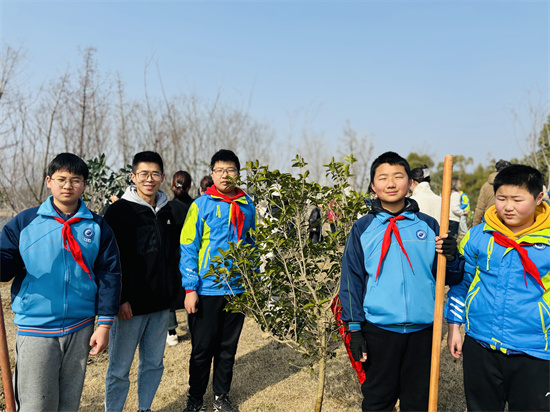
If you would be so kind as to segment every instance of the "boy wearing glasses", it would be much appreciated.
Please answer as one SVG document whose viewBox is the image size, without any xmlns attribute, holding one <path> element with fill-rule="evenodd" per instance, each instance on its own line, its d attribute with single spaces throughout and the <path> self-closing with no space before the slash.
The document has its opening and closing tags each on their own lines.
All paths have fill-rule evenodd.
<svg viewBox="0 0 550 412">
<path fill-rule="evenodd" d="M 112 231 L 103 218 L 90 211 L 80 198 L 85 189 L 88 176 L 88 167 L 82 159 L 72 153 L 61 153 L 54 158 L 48 167 L 46 182 L 52 194 L 41 206 L 23 211 L 5 225 L 0 236 L 1 265 L 0 281 L 12 280 L 12 307 L 17 328 L 14 382 L 17 410 L 21 412 L 48 411 L 78 411 L 89 353 L 95 356 L 106 348 L 109 340 L 109 329 L 118 310 L 121 280 L 118 250 Z M 94 330 L 96 314 L 98 327 Z"/>
<path fill-rule="evenodd" d="M 239 176 L 240 164 L 238 157 L 231 150 L 220 150 L 211 159 L 213 185 L 206 189 L 204 195 L 196 199 L 189 209 L 180 238 L 180 247 L 181 257 L 179 266 L 183 280 L 183 285 L 186 290 L 185 307 L 189 315 L 192 348 L 189 370 L 189 388 L 188 402 L 184 412 L 206 411 L 203 399 L 208 384 L 212 361 L 214 361 L 213 383 L 214 401 L 213 412 L 234 412 L 238 410 L 230 403 L 228 395 L 230 389 L 237 346 L 244 322 L 244 314 L 224 311 L 230 297 L 244 292 L 244 288 L 239 280 L 216 282 L 214 276 L 204 277 L 209 271 L 211 257 L 220 255 L 219 249 L 226 250 L 229 242 L 237 242 L 242 239 L 249 244 L 254 244 L 254 240 L 249 233 L 249 229 L 255 229 L 255 208 L 250 197 L 234 185 L 234 180 Z"/>
<path fill-rule="evenodd" d="M 178 291 L 179 284 L 178 259 L 178 235 L 166 193 L 158 189 L 164 180 L 163 161 L 158 153 L 147 151 L 136 154 L 133 159 L 131 178 L 134 184 L 127 188 L 123 196 L 108 208 L 105 218 L 113 230 L 120 252 L 122 275 L 122 288 L 119 312 L 113 323 L 110 334 L 109 366 L 106 377 L 105 402 L 106 411 L 122 411 L 126 400 L 130 384 L 129 373 L 137 346 L 139 346 L 139 363 L 137 383 L 139 410 L 146 411 L 150 409 L 164 370 L 163 359 L 170 306 Z"/>
</svg>

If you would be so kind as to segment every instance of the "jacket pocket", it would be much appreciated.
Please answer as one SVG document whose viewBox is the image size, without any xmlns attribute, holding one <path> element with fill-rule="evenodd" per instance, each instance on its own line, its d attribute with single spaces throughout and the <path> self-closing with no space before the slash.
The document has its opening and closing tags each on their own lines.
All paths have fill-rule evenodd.
<svg viewBox="0 0 550 412">
<path fill-rule="evenodd" d="M 475 298 L 480 289 L 480 285 L 476 285 L 468 291 L 465 301 L 466 323 L 465 327 L 470 330 L 470 309 L 472 309 L 472 305 Z M 475 309 L 474 312 L 475 314 Z"/>
<path fill-rule="evenodd" d="M 549 347 L 548 342 L 548 335 L 550 328 L 550 308 L 548 304 L 541 299 L 538 304 L 540 316 L 542 332 L 544 337 L 545 343 L 545 351 L 548 351 Z"/>
</svg>

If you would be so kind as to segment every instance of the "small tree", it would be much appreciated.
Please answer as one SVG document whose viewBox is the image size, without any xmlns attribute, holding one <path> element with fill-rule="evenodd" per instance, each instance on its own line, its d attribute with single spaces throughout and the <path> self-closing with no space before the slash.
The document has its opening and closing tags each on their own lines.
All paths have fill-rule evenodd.
<svg viewBox="0 0 550 412">
<path fill-rule="evenodd" d="M 112 171 L 106 163 L 105 154 L 102 153 L 100 156 L 87 161 L 89 169 L 89 175 L 87 188 L 83 195 L 85 201 L 88 208 L 99 214 L 112 194 L 120 198 L 125 190 L 131 183 L 130 177 L 131 165 L 125 167 L 120 169 L 116 172 Z"/>
<path fill-rule="evenodd" d="M 247 164 L 247 177 L 244 182 L 255 199 L 263 215 L 263 222 L 257 226 L 255 248 L 242 242 L 230 243 L 227 251 L 220 250 L 221 257 L 212 259 L 209 275 L 215 275 L 220 279 L 233 277 L 240 273 L 246 290 L 243 294 L 232 299 L 230 309 L 248 314 L 277 341 L 287 345 L 300 352 L 313 362 L 319 362 L 318 389 L 315 411 L 321 411 L 324 391 L 325 366 L 327 361 L 334 353 L 337 326 L 331 311 L 331 302 L 338 293 L 343 250 L 351 227 L 360 214 L 367 212 L 362 195 L 349 189 L 350 167 L 355 160 L 351 154 L 344 164 L 333 161 L 326 165 L 327 175 L 333 186 L 323 186 L 308 181 L 307 163 L 297 155 L 292 166 L 301 170 L 297 177 L 261 166 L 256 162 Z M 329 203 L 338 217 L 336 233 L 326 233 L 323 240 L 315 244 L 309 240 L 308 213 L 316 203 L 322 210 L 322 223 L 326 223 Z"/>
</svg>

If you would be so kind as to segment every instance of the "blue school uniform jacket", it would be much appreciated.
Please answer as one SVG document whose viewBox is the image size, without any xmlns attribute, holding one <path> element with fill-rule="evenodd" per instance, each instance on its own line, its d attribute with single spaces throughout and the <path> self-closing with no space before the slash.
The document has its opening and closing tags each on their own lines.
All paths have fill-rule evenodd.
<svg viewBox="0 0 550 412">
<path fill-rule="evenodd" d="M 459 248 L 466 261 L 463 281 L 449 290 L 445 313 L 448 323 L 465 324 L 465 332 L 484 346 L 509 354 L 522 353 L 550 361 L 549 335 L 550 327 L 550 223 L 549 208 L 543 203 L 539 208 L 544 209 L 547 222 L 520 236 L 517 241 L 523 243 L 530 259 L 537 267 L 543 284 L 546 290 L 530 275 L 526 274 L 518 252 L 513 249 L 502 246 L 494 241 L 493 232 L 499 230 L 489 222 L 494 220 L 495 210 L 494 206 L 487 211 L 488 223 L 477 225 L 470 229 L 462 241 Z"/>
<path fill-rule="evenodd" d="M 220 296 L 242 293 L 245 289 L 240 283 L 238 277 L 230 282 L 225 280 L 220 284 L 215 281 L 216 276 L 203 277 L 208 273 L 212 257 L 221 255 L 217 249 L 228 250 L 228 242 L 238 242 L 237 230 L 230 220 L 232 205 L 212 195 L 204 194 L 193 202 L 187 214 L 180 238 L 180 271 L 183 279 L 182 284 L 186 291 L 197 291 L 199 295 Z M 242 235 L 244 242 L 254 245 L 254 240 L 248 233 L 250 229 L 255 229 L 255 208 L 250 197 L 246 195 L 235 200 L 239 205 L 245 217 Z"/>
<path fill-rule="evenodd" d="M 87 209 L 83 201 L 74 217 L 79 217 L 83 220 L 70 225 L 74 237 L 80 246 L 84 262 L 92 274 L 87 274 L 64 247 L 62 237 L 62 224 L 52 218 L 59 216 L 52 203 L 51 195 L 40 207 L 31 208 L 20 213 L 5 225 L 0 235 L 1 264 L 0 273 L 0 281 L 7 281 L 14 279 L 12 285 L 12 309 L 15 314 L 14 321 L 19 335 L 50 337 L 61 336 L 72 333 L 94 322 L 95 316 L 99 315 L 97 324 L 111 324 L 119 309 L 119 297 L 121 285 L 120 268 L 118 251 L 111 229 L 101 217 Z"/>
<path fill-rule="evenodd" d="M 407 197 L 405 207 L 399 214 L 405 218 L 396 222 L 402 241 L 410 262 L 402 251 L 394 235 L 385 258 L 382 263 L 378 279 L 376 275 L 381 255 L 383 238 L 390 218 L 395 216 L 382 208 L 378 200 L 374 201 L 372 210 L 354 224 L 347 241 L 343 257 L 340 291 L 339 295 L 342 306 L 342 321 L 352 323 L 367 321 L 384 329 L 401 333 L 417 331 L 428 327 L 433 323 L 434 315 L 437 258 L 435 250 L 435 237 L 439 232 L 439 226 L 434 218 L 419 212 L 417 203 Z M 452 284 L 460 281 L 463 264 L 458 258 L 447 264 L 447 280 Z"/>
</svg>

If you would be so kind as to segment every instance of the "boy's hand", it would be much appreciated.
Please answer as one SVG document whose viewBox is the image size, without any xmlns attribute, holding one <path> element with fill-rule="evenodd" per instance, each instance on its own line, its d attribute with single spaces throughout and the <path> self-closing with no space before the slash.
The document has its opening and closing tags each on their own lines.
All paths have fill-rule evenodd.
<svg viewBox="0 0 550 412">
<path fill-rule="evenodd" d="M 456 259 L 457 249 L 457 244 L 456 239 L 448 234 L 444 234 L 440 236 L 436 236 L 435 240 L 436 242 L 436 252 L 445 255 L 448 261 L 451 262 Z"/>
<path fill-rule="evenodd" d="M 450 352 L 453 357 L 459 359 L 462 353 L 462 337 L 460 331 L 460 325 L 451 323 L 448 323 L 448 333 L 447 344 Z"/>
<path fill-rule="evenodd" d="M 195 291 L 191 291 L 186 293 L 184 304 L 186 311 L 191 314 L 196 313 L 198 309 L 197 306 L 199 301 L 199 297 L 197 292 Z"/>
<path fill-rule="evenodd" d="M 117 316 L 119 319 L 124 320 L 128 320 L 132 318 L 133 316 L 132 310 L 130 305 L 128 301 L 119 306 L 119 312 Z"/>
<path fill-rule="evenodd" d="M 93 348 L 89 353 L 94 356 L 100 353 L 108 346 L 109 338 L 109 334 L 110 328 L 102 326 L 98 326 L 97 328 L 91 337 L 89 344 Z"/>
<path fill-rule="evenodd" d="M 354 360 L 356 361 L 365 362 L 367 359 L 367 346 L 362 331 L 351 331 L 350 334 L 350 350 Z"/>
</svg>

